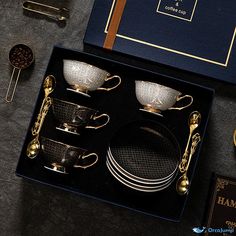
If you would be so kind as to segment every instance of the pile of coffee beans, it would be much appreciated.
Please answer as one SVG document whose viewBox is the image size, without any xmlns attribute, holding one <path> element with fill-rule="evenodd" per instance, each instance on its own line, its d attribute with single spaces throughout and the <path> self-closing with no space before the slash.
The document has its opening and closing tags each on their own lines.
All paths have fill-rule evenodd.
<svg viewBox="0 0 236 236">
<path fill-rule="evenodd" d="M 9 59 L 12 65 L 17 68 L 19 69 L 23 69 L 28 67 L 33 61 L 34 59 L 32 50 L 27 46 L 23 44 L 17 44 L 19 45 L 15 45 L 11 50 L 9 54 Z"/>
</svg>

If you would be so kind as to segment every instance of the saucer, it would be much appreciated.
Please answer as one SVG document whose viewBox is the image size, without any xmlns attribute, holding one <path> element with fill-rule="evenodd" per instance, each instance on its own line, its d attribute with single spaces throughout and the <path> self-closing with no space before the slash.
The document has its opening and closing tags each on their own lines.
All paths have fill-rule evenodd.
<svg viewBox="0 0 236 236">
<path fill-rule="evenodd" d="M 107 160 L 111 166 L 115 169 L 117 173 L 130 181 L 138 183 L 144 185 L 153 186 L 157 186 L 165 183 L 169 180 L 173 178 L 177 171 L 177 168 L 168 176 L 159 180 L 147 180 L 139 178 L 133 175 L 119 167 L 119 166 L 116 162 L 112 156 L 111 152 L 110 154 L 110 149 L 108 149 L 107 152 Z"/>
<path fill-rule="evenodd" d="M 68 174 L 66 171 L 65 167 L 59 166 L 61 167 L 57 166 L 59 167 L 55 167 L 54 165 L 51 165 L 51 167 L 44 165 L 44 168 L 48 170 L 56 172 L 62 174 Z"/>
<path fill-rule="evenodd" d="M 162 117 L 164 117 L 161 113 L 150 111 L 143 108 L 138 109 L 141 111 L 142 111 L 156 115 Z"/>
<path fill-rule="evenodd" d="M 66 130 L 62 128 L 56 127 L 56 129 L 67 133 L 76 135 L 80 135 L 80 134 L 72 131 Z"/>
<path fill-rule="evenodd" d="M 163 180 L 164 182 L 173 176 L 177 169 L 179 164 L 181 153 L 179 143 L 174 135 L 167 127 L 160 123 L 149 120 L 138 120 L 127 124 L 120 128 L 113 136 L 109 144 L 108 155 L 110 159 L 114 164 L 113 166 L 122 174 L 126 176 L 131 180 L 138 182 L 139 181 L 146 183 L 160 184 Z"/>
<path fill-rule="evenodd" d="M 71 91 L 75 93 L 80 94 L 86 97 L 92 97 L 90 95 L 81 91 L 77 91 L 73 89 L 69 88 L 65 88 L 69 91 Z"/>
<path fill-rule="evenodd" d="M 171 185 L 174 180 L 174 178 L 170 180 L 170 181 L 165 184 L 164 184 L 161 186 L 154 187 L 150 187 L 131 182 L 125 179 L 118 174 L 113 168 L 109 162 L 108 160 L 106 163 L 106 164 L 109 171 L 115 179 L 116 179 L 122 184 L 129 188 L 139 191 L 143 192 L 147 192 L 152 193 L 161 191 L 167 188 Z"/>
</svg>

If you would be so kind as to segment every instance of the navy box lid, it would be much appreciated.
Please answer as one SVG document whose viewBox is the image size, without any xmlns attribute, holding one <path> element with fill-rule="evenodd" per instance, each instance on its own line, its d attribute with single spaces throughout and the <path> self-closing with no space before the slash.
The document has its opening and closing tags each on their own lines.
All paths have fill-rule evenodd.
<svg viewBox="0 0 236 236">
<path fill-rule="evenodd" d="M 153 61 L 170 66 L 200 74 L 236 84 L 236 13 L 236 5 L 234 0 L 223 1 L 219 0 L 210 0 L 206 1 L 198 0 L 161 0 L 151 1 L 129 0 L 96 0 L 91 15 L 84 41 L 85 44 L 102 47 L 126 54 Z M 107 46 L 106 41 L 110 37 L 114 40 L 110 46 Z"/>
</svg>

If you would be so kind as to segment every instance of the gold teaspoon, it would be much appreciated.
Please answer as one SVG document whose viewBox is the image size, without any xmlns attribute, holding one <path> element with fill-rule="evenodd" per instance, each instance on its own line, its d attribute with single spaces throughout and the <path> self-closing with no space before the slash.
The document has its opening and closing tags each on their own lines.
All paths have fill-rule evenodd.
<svg viewBox="0 0 236 236">
<path fill-rule="evenodd" d="M 184 154 L 183 155 L 182 160 L 179 166 L 179 169 L 181 173 L 184 173 L 186 169 L 187 158 L 189 153 L 189 151 L 188 151 L 191 138 L 193 133 L 195 129 L 197 129 L 201 121 L 201 114 L 197 111 L 195 111 L 190 114 L 188 123 L 189 127 L 189 135 L 187 143 Z"/>
<path fill-rule="evenodd" d="M 55 87 L 56 83 L 56 80 L 54 76 L 50 75 L 45 78 L 43 85 L 45 96 L 41 106 L 40 111 L 38 115 L 37 119 L 32 129 L 32 135 L 36 137 L 32 140 L 30 142 L 27 147 L 26 154 L 30 159 L 34 159 L 38 154 L 40 149 L 39 134 L 41 130 L 44 120 L 48 111 L 50 107 L 52 102 L 50 97 L 48 97 L 53 91 Z"/>
<path fill-rule="evenodd" d="M 30 159 L 34 159 L 38 154 L 40 149 L 39 134 L 41 130 L 42 126 L 48 111 L 52 103 L 52 101 L 50 97 L 47 97 L 47 98 L 43 105 L 41 112 L 38 117 L 40 117 L 39 124 L 38 122 L 37 128 L 38 126 L 36 134 L 34 134 L 35 138 L 28 144 L 26 153 L 27 155 Z M 33 134 L 33 131 L 32 132 Z"/>
<path fill-rule="evenodd" d="M 183 174 L 177 181 L 176 184 L 176 191 L 177 191 L 179 195 L 184 195 L 188 192 L 190 184 L 189 180 L 187 176 L 187 173 L 192 157 L 194 154 L 198 144 L 201 140 L 200 134 L 198 133 L 196 133 L 192 138 L 192 143 L 191 147 L 188 161 L 185 172 Z"/>
</svg>

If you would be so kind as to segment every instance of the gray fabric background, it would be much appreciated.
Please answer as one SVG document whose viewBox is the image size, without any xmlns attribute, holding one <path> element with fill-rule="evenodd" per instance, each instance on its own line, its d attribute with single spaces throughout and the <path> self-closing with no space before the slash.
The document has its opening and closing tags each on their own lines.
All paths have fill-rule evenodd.
<svg viewBox="0 0 236 236">
<path fill-rule="evenodd" d="M 22 1 L 16 0 L 0 1 L 0 69 L 1 73 L 0 86 L 0 192 L 0 235 L 152 235 L 169 236 L 174 235 L 187 236 L 194 235 L 191 228 L 200 225 L 204 211 L 210 178 L 212 171 L 225 175 L 236 178 L 236 156 L 232 141 L 232 134 L 236 124 L 236 86 L 222 83 L 207 79 L 203 79 L 198 76 L 163 67 L 162 72 L 179 78 L 215 88 L 216 96 L 207 134 L 188 201 L 182 223 L 172 223 L 114 206 L 49 187 L 24 180 L 15 176 L 15 169 L 37 96 L 50 55 L 53 45 L 59 44 L 65 47 L 83 50 L 83 38 L 93 3 L 93 0 L 67 0 L 59 2 L 54 0 L 44 2 L 60 6 L 67 6 L 70 10 L 70 18 L 66 25 L 59 25 L 55 22 L 42 17 L 29 14 L 24 14 L 21 6 Z M 18 85 L 14 102 L 10 104 L 5 104 L 4 99 L 11 72 L 11 68 L 8 61 L 8 53 L 11 47 L 18 43 L 25 43 L 31 46 L 35 53 L 35 63 L 34 67 L 24 72 Z M 138 65 L 154 70 L 159 70 L 158 66 L 151 66 L 146 63 L 138 63 Z M 134 60 L 126 59 L 126 62 L 137 64 Z"/>
</svg>

